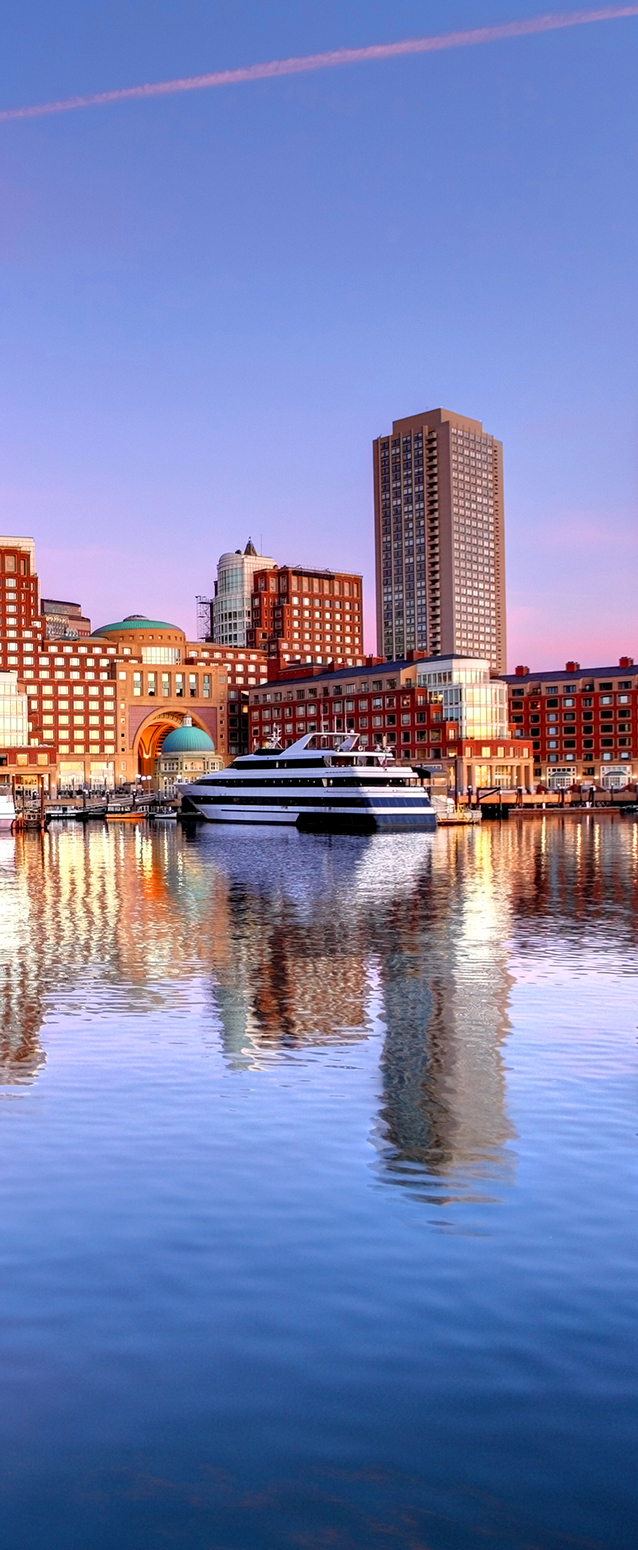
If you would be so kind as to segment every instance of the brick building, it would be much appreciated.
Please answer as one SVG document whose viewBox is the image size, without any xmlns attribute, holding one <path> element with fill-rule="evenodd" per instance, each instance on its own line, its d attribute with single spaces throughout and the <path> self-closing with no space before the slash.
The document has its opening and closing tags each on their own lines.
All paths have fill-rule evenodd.
<svg viewBox="0 0 638 1550">
<path fill-rule="evenodd" d="M 371 658 L 365 666 L 336 670 L 332 667 L 282 667 L 282 675 L 250 692 L 249 701 L 251 750 L 261 745 L 277 727 L 286 746 L 307 731 L 358 732 L 364 747 L 390 746 L 398 757 L 408 761 L 418 757 L 438 759 L 448 750 L 446 728 L 442 722 L 439 708 L 430 706 L 427 691 L 417 690 L 415 662 L 380 663 Z"/>
<path fill-rule="evenodd" d="M 507 675 L 510 720 L 516 738 L 531 742 L 535 781 L 559 788 L 584 781 L 610 787 L 631 784 L 638 773 L 638 745 L 636 720 L 638 708 L 638 672 L 631 657 L 623 655 L 617 665 L 582 669 L 576 661 L 567 662 L 564 669 L 530 673 L 529 667 L 519 666 L 513 675 Z"/>
<path fill-rule="evenodd" d="M 252 599 L 252 622 L 246 638 L 250 646 L 322 664 L 337 658 L 353 666 L 357 657 L 363 659 L 362 579 L 360 574 L 317 570 L 300 567 L 274 566 L 254 573 Z"/>
<path fill-rule="evenodd" d="M 128 784 L 139 776 L 151 779 L 164 737 L 187 716 L 211 737 L 225 763 L 248 745 L 248 691 L 268 676 L 265 653 L 190 641 L 179 627 L 135 615 L 102 628 L 89 637 L 72 642 L 46 639 L 40 608 L 33 540 L 26 538 L 1 538 L 0 543 L 0 672 L 3 676 L 5 709 L 0 764 L 2 771 L 27 788 L 43 780 L 46 790 L 75 790 L 84 785 L 98 789 Z M 26 737 L 21 707 L 27 705 Z"/>
<path fill-rule="evenodd" d="M 278 668 L 269 660 L 269 682 L 250 692 L 250 751 L 265 743 L 276 729 L 285 747 L 307 732 L 357 732 L 363 747 L 389 747 L 397 761 L 443 769 L 450 787 L 462 794 L 473 788 L 532 789 L 531 744 L 514 738 L 508 719 L 506 686 L 492 682 L 486 659 L 428 658 L 416 652 L 411 658 L 390 662 L 370 657 L 358 668 L 281 663 Z"/>
</svg>

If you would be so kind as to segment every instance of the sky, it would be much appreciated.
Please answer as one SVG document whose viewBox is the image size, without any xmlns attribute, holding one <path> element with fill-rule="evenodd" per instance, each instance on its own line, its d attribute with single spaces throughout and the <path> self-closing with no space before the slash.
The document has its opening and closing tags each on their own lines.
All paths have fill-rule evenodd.
<svg viewBox="0 0 638 1550">
<path fill-rule="evenodd" d="M 375 650 L 371 442 L 395 419 L 440 405 L 477 419 L 504 444 L 509 661 L 536 667 L 606 664 L 638 652 L 636 621 L 638 457 L 637 295 L 638 27 L 637 17 L 494 43 L 174 96 L 131 101 L 50 117 L 0 123 L 0 532 L 34 536 L 43 594 L 79 601 L 95 626 L 137 611 L 195 630 L 195 595 L 211 594 L 219 553 L 253 542 L 279 562 L 363 570 L 367 650 Z M 532 17 L 554 7 L 541 0 L 302 0 L 56 0 L 5 1 L 0 69 L 0 109 L 299 55 Z"/>
</svg>

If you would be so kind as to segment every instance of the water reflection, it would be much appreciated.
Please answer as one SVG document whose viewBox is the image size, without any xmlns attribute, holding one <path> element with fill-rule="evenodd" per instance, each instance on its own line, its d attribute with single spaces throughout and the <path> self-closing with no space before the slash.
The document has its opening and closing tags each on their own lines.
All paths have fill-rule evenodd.
<svg viewBox="0 0 638 1550">
<path fill-rule="evenodd" d="M 337 1042 L 356 1044 L 382 1024 L 381 1097 L 376 1139 L 384 1175 L 410 1181 L 426 1172 L 431 1179 L 508 1177 L 514 1164 L 502 1052 L 508 1029 L 511 939 L 528 952 L 562 937 L 587 914 L 597 919 L 597 951 L 618 931 L 634 942 L 638 880 L 637 829 L 593 820 L 586 824 L 531 824 L 416 837 L 341 838 L 201 831 L 195 836 L 116 827 L 52 829 L 47 836 L 2 837 L 0 853 L 2 1014 L 0 1029 L 0 1078 L 5 1085 L 33 1081 L 45 1058 L 38 1038 L 46 1017 L 121 1008 L 126 1013 L 190 1008 L 198 996 L 230 1068 L 239 1070 Z"/>
</svg>

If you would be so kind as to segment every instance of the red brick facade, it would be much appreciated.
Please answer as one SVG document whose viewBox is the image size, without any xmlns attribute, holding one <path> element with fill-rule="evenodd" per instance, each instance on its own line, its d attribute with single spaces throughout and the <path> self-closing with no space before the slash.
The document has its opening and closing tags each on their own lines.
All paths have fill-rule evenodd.
<svg viewBox="0 0 638 1550">
<path fill-rule="evenodd" d="M 416 686 L 416 665 L 403 661 L 343 670 L 299 669 L 298 673 L 272 681 L 250 695 L 250 749 L 260 746 L 277 726 L 284 745 L 288 745 L 307 731 L 358 732 L 363 747 L 392 747 L 396 758 L 411 762 L 454 757 L 458 742 L 456 725 L 442 722 L 440 706 L 430 704 L 428 692 Z"/>
<path fill-rule="evenodd" d="M 604 781 L 611 766 L 620 775 L 624 769 L 628 782 L 636 777 L 638 758 L 637 719 L 638 707 L 638 672 L 631 657 L 622 657 L 617 666 L 582 669 L 576 661 L 567 663 L 564 670 L 533 673 L 522 667 L 506 678 L 509 688 L 509 716 L 515 735 L 532 743 L 535 780 L 549 780 L 559 772 L 565 779 L 573 771 L 574 780 Z"/>
<path fill-rule="evenodd" d="M 248 646 L 287 652 L 292 656 L 327 662 L 334 658 L 344 659 L 353 665 L 363 652 L 362 583 L 361 575 L 287 567 L 277 567 L 254 573 L 251 627 L 247 633 Z"/>
</svg>

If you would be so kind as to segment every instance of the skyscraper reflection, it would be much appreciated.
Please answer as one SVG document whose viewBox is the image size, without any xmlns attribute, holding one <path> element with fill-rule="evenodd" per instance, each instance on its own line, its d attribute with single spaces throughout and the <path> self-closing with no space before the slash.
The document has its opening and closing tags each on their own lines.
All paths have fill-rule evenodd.
<svg viewBox="0 0 638 1550">
<path fill-rule="evenodd" d="M 389 1173 L 408 1182 L 425 1170 L 430 1176 L 509 1179 L 516 1159 L 506 1144 L 516 1134 L 506 1112 L 506 1089 L 502 1047 L 509 1030 L 508 1001 L 511 981 L 507 961 L 508 901 L 495 857 L 489 829 L 469 836 L 451 830 L 438 837 L 426 890 L 423 879 L 413 897 L 402 900 L 402 911 L 394 910 L 390 950 L 382 956 L 380 967 L 386 1032 L 383 1054 L 382 1154 Z"/>
</svg>

